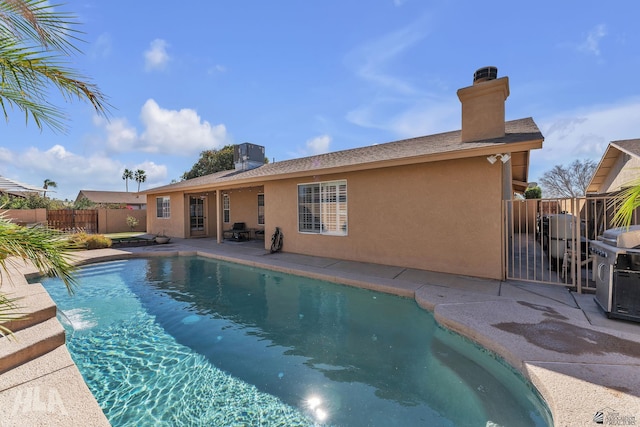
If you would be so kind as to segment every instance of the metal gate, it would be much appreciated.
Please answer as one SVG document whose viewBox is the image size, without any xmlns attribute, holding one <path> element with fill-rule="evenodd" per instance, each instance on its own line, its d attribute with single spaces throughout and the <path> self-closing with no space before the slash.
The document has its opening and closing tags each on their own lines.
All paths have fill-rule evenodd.
<svg viewBox="0 0 640 427">
<path fill-rule="evenodd" d="M 612 227 L 612 218 L 617 209 L 617 199 L 613 196 L 563 199 L 534 199 L 505 201 L 504 207 L 505 241 L 505 275 L 507 279 L 546 283 L 573 287 L 579 292 L 596 290 L 593 271 L 594 258 L 589 250 L 589 242 L 596 239 L 607 229 Z M 637 211 L 632 223 L 637 224 Z"/>
<path fill-rule="evenodd" d="M 64 231 L 69 231 L 73 232 L 80 231 L 88 233 L 97 233 L 98 227 L 98 215 L 97 210 L 83 210 L 66 209 L 62 210 L 47 210 L 47 221 L 48 227 Z"/>
</svg>

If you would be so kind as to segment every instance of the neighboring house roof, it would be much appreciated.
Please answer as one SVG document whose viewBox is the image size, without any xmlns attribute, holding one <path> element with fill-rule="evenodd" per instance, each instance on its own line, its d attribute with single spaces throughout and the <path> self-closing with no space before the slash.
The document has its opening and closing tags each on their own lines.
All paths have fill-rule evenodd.
<svg viewBox="0 0 640 427">
<path fill-rule="evenodd" d="M 116 204 L 139 205 L 146 204 L 146 197 L 140 197 L 138 193 L 126 192 L 104 191 L 80 190 L 76 199 L 77 201 L 84 197 L 97 204 Z"/>
<path fill-rule="evenodd" d="M 40 188 L 26 184 L 0 176 L 0 192 L 10 193 L 12 194 L 19 193 L 35 193 L 33 192 L 42 193 L 45 191 L 44 188 Z"/>
<path fill-rule="evenodd" d="M 513 180 L 526 184 L 528 171 L 528 150 L 542 147 L 543 136 L 531 117 L 505 122 L 505 137 L 472 142 L 461 142 L 461 130 L 426 136 L 301 158 L 266 164 L 257 168 L 243 171 L 224 171 L 147 190 L 141 193 L 154 193 L 184 189 L 208 188 L 217 186 L 240 185 L 300 176 L 306 176 L 315 171 L 325 174 L 336 172 L 343 172 L 471 157 L 507 152 L 522 154 L 518 156 L 512 155 Z"/>
<path fill-rule="evenodd" d="M 640 159 L 640 139 L 631 139 L 627 140 L 620 140 L 610 142 L 604 154 L 597 167 L 587 188 L 587 193 L 597 193 L 612 171 L 615 167 L 618 158 L 621 153 L 625 153 L 633 157 Z M 640 177 L 640 170 L 638 174 Z"/>
</svg>

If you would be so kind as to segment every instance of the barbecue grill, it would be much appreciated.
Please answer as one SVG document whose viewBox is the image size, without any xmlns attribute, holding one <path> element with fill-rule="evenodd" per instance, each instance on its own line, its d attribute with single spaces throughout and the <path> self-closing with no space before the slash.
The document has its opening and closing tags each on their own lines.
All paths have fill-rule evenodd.
<svg viewBox="0 0 640 427">
<path fill-rule="evenodd" d="M 633 226 L 608 229 L 598 239 L 590 242 L 590 252 L 595 255 L 595 267 L 594 271 L 596 286 L 596 292 L 595 301 L 609 317 L 618 318 L 640 322 L 640 226 Z"/>
</svg>

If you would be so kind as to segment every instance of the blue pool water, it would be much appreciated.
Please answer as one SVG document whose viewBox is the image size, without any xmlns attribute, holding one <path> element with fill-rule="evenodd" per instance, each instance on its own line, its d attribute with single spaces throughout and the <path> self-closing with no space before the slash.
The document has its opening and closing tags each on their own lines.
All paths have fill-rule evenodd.
<svg viewBox="0 0 640 427">
<path fill-rule="evenodd" d="M 320 425 L 361 426 L 550 426 L 550 413 L 538 396 L 522 378 L 490 354 L 461 337 L 437 326 L 432 316 L 410 299 L 198 257 L 158 257 L 97 264 L 83 267 L 78 275 L 80 286 L 71 297 L 57 278 L 42 281 L 61 311 L 60 319 L 67 330 L 67 345 L 86 382 L 113 426 L 244 426 L 297 426 Z"/>
</svg>

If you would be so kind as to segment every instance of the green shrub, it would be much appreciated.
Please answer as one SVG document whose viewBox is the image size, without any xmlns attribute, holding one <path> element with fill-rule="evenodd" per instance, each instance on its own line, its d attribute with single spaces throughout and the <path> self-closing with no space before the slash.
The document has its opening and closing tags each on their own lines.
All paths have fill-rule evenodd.
<svg viewBox="0 0 640 427">
<path fill-rule="evenodd" d="M 108 248 L 112 246 L 112 240 L 104 235 L 98 234 L 89 234 L 82 232 L 81 233 L 77 233 L 70 236 L 70 240 L 73 244 L 78 246 L 79 248 L 92 249 L 97 249 Z"/>
<path fill-rule="evenodd" d="M 139 223 L 139 220 L 136 218 L 132 216 L 128 215 L 126 219 L 126 223 L 130 228 L 132 232 Z"/>
<path fill-rule="evenodd" d="M 540 187 L 536 186 L 536 187 L 529 188 L 525 191 L 524 195 L 526 199 L 540 199 L 542 195 L 542 191 Z"/>
<path fill-rule="evenodd" d="M 83 196 L 78 200 L 75 201 L 73 205 L 73 209 L 83 210 L 84 209 L 92 209 L 96 207 L 96 204 L 87 198 Z"/>
</svg>

